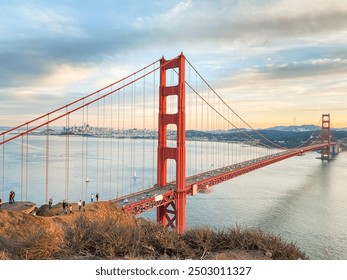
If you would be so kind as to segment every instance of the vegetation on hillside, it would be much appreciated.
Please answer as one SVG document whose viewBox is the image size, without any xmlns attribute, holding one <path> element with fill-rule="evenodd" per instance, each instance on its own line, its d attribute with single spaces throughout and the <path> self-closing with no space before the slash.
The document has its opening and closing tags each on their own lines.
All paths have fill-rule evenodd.
<svg viewBox="0 0 347 280">
<path fill-rule="evenodd" d="M 0 259 L 89 259 L 215 259 L 217 254 L 223 252 L 252 252 L 256 259 L 307 259 L 306 255 L 298 249 L 296 245 L 284 242 L 280 237 L 271 235 L 258 230 L 242 229 L 238 227 L 229 229 L 213 230 L 206 228 L 199 228 L 188 230 L 183 235 L 178 235 L 174 231 L 166 229 L 155 223 L 133 217 L 121 211 L 114 205 L 110 203 L 95 203 L 84 213 L 75 213 L 71 215 L 60 215 L 48 217 L 42 217 L 12 212 L 0 211 Z M 249 258 L 252 254 L 248 254 L 242 258 Z"/>
</svg>

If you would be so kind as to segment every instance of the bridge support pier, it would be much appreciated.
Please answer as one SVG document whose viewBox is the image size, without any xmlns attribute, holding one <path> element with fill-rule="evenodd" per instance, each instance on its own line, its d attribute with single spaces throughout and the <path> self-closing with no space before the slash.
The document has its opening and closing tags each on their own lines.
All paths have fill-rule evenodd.
<svg viewBox="0 0 347 280">
<path fill-rule="evenodd" d="M 167 185 L 167 159 L 174 159 L 176 163 L 176 198 L 174 202 L 157 207 L 157 222 L 168 227 L 175 228 L 178 233 L 184 232 L 186 220 L 186 155 L 185 136 L 185 56 L 182 54 L 176 58 L 171 60 L 160 59 L 160 86 L 159 93 L 158 140 L 157 185 L 160 187 Z M 177 132 L 177 147 L 167 147 L 167 125 L 176 124 Z M 173 68 L 178 74 L 178 85 L 167 86 L 166 77 L 166 71 Z M 167 113 L 167 96 L 177 96 L 177 113 L 171 114 Z"/>
</svg>

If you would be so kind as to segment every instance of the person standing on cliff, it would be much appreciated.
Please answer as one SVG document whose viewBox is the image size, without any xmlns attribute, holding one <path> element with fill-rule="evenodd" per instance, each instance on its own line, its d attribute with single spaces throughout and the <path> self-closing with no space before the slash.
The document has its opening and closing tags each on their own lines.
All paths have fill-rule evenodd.
<svg viewBox="0 0 347 280">
<path fill-rule="evenodd" d="M 82 201 L 80 200 L 79 199 L 78 206 L 79 212 L 81 212 L 82 205 Z"/>
<path fill-rule="evenodd" d="M 15 199 L 15 193 L 12 189 L 12 191 L 10 191 L 9 196 L 9 204 L 14 204 L 15 202 L 14 197 Z"/>
<path fill-rule="evenodd" d="M 9 204 L 12 204 L 13 198 L 13 191 L 10 191 L 9 196 Z"/>
<path fill-rule="evenodd" d="M 91 194 L 91 203 L 93 203 L 94 198 L 94 194 L 92 192 Z"/>
<path fill-rule="evenodd" d="M 66 204 L 65 199 L 64 198 L 62 205 L 63 209 L 63 213 L 64 212 Z"/>
<path fill-rule="evenodd" d="M 0 208 L 1 210 L 2 203 L 2 199 L 0 197 Z"/>
<path fill-rule="evenodd" d="M 99 195 L 100 194 L 96 193 L 96 201 L 100 200 L 99 199 Z"/>
</svg>

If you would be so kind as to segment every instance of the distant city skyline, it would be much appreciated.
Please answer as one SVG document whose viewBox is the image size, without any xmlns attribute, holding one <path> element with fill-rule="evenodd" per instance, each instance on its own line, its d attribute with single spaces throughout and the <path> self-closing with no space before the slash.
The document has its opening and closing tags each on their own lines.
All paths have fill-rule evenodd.
<svg viewBox="0 0 347 280">
<path fill-rule="evenodd" d="M 322 113 L 330 113 L 334 128 L 347 127 L 347 2 L 343 0 L 275 1 L 271 0 L 229 1 L 113 1 L 109 0 L 99 1 L 43 1 L 1 1 L 0 11 L 0 126 L 15 126 L 81 97 L 121 78 L 158 59 L 163 55 L 169 60 L 183 51 L 186 57 L 225 101 L 254 128 L 266 128 L 278 125 L 290 125 L 317 124 Z"/>
</svg>

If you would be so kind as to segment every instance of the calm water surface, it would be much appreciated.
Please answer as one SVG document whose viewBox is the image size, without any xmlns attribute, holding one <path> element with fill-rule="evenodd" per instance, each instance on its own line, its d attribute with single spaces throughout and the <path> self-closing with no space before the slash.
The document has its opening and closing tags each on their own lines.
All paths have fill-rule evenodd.
<svg viewBox="0 0 347 280">
<path fill-rule="evenodd" d="M 313 259 L 347 259 L 347 241 L 346 237 L 347 227 L 347 174 L 346 170 L 347 154 L 341 154 L 333 161 L 328 163 L 315 159 L 315 153 L 309 153 L 302 157 L 295 157 L 264 168 L 224 183 L 214 188 L 211 193 L 195 197 L 190 200 L 187 207 L 189 225 L 207 225 L 217 228 L 231 226 L 237 224 L 243 227 L 256 228 L 282 236 L 286 240 L 295 243 Z"/>
</svg>

